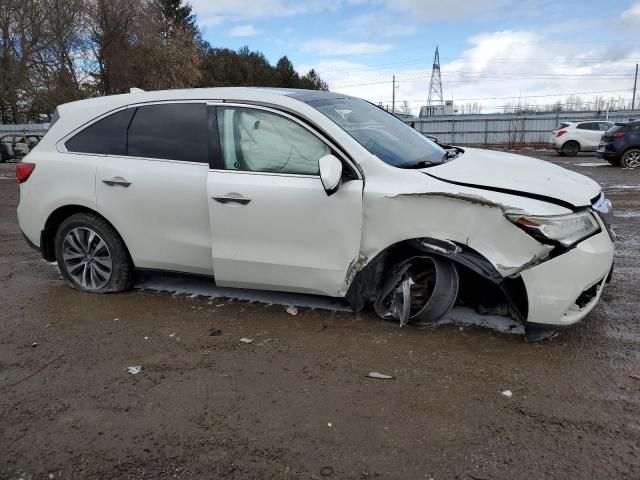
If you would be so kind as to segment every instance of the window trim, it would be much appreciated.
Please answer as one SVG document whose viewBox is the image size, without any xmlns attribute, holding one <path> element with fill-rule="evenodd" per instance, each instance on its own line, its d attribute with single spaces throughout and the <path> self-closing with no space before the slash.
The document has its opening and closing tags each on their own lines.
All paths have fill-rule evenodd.
<svg viewBox="0 0 640 480">
<path fill-rule="evenodd" d="M 71 132 L 60 139 L 56 144 L 56 149 L 61 153 L 77 155 L 103 157 L 126 158 L 177 163 L 193 165 L 211 165 L 211 139 L 207 143 L 207 150 L 208 162 L 196 162 L 164 158 L 133 156 L 135 155 L 124 155 L 102 154 L 83 152 L 74 152 L 67 149 L 65 144 L 70 139 L 95 123 L 109 116 L 128 109 L 136 109 L 140 107 L 155 105 L 176 104 L 204 104 L 206 113 L 206 121 L 209 122 L 208 104 L 209 100 L 200 99 L 190 100 L 165 100 L 142 102 L 122 106 L 104 113 L 98 116 L 78 127 Z M 212 135 L 208 124 L 207 126 L 208 136 Z M 135 116 L 134 114 L 128 127 L 127 132 Z"/>
<path fill-rule="evenodd" d="M 364 180 L 364 177 L 359 169 L 347 154 L 325 135 L 314 126 L 287 111 L 277 108 L 277 106 L 269 106 L 248 102 L 227 100 L 229 101 L 215 100 L 206 103 L 216 111 L 216 134 L 218 152 L 220 156 L 217 160 L 218 168 L 210 168 L 211 171 L 221 172 L 279 176 L 307 178 L 319 178 L 319 174 L 314 175 L 308 174 L 297 174 L 291 173 L 230 170 L 224 168 L 224 164 L 222 156 L 221 140 L 217 131 L 217 108 L 231 107 L 252 109 L 265 111 L 286 118 L 302 127 L 326 145 L 331 150 L 332 154 L 339 158 L 355 175 L 358 180 Z M 213 158 L 211 167 L 213 167 Z"/>
</svg>

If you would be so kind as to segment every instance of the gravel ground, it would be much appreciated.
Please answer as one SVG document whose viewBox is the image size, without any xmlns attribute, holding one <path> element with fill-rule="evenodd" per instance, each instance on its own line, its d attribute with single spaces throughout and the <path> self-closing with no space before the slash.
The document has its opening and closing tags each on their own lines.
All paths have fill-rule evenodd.
<svg viewBox="0 0 640 480">
<path fill-rule="evenodd" d="M 281 305 L 139 290 L 117 295 L 89 295 L 65 286 L 56 269 L 23 242 L 16 220 L 18 189 L 11 164 L 0 164 L 0 478 L 85 478 L 376 479 L 465 479 L 640 478 L 640 381 L 629 376 L 640 373 L 639 277 L 640 265 L 640 172 L 602 165 L 591 154 L 565 160 L 548 151 L 524 153 L 558 163 L 599 180 L 616 206 L 619 238 L 614 278 L 596 309 L 582 322 L 549 341 L 527 345 L 522 337 L 473 326 L 448 325 L 436 329 L 390 328 L 371 313 L 358 315 L 302 307 L 294 317 Z M 370 370 L 393 375 L 392 381 L 366 378 Z M 138 375 L 128 374 L 126 368 L 141 365 Z M 251 344 L 240 343 L 242 336 L 254 339 Z"/>
</svg>

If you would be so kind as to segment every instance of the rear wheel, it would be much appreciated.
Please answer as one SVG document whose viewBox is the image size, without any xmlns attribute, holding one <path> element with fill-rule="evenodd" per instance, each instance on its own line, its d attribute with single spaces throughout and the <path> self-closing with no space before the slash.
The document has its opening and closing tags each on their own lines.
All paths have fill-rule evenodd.
<svg viewBox="0 0 640 480">
<path fill-rule="evenodd" d="M 113 227 L 103 219 L 95 215 L 86 213 L 79 213 L 71 216 L 61 223 L 56 234 L 55 241 L 55 249 L 57 262 L 60 270 L 69 284 L 76 289 L 96 293 L 104 293 L 124 291 L 133 285 L 133 266 L 123 241 Z"/>
<path fill-rule="evenodd" d="M 623 168 L 627 168 L 634 169 L 640 167 L 640 149 L 635 148 L 627 151 L 623 155 L 620 163 Z"/>
<path fill-rule="evenodd" d="M 580 146 L 578 142 L 574 141 L 568 141 L 562 146 L 562 150 L 560 151 L 565 154 L 564 155 L 572 157 L 576 156 L 579 152 L 580 150 Z"/>
</svg>

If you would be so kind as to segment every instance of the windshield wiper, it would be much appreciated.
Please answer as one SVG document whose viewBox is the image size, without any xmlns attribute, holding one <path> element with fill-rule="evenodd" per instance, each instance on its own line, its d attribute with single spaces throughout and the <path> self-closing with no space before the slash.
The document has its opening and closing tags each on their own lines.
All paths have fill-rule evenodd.
<svg viewBox="0 0 640 480">
<path fill-rule="evenodd" d="M 436 162 L 425 160 L 422 160 L 418 161 L 404 164 L 398 165 L 398 168 L 414 168 L 416 169 L 429 167 L 431 166 L 440 164 L 440 162 Z"/>
<path fill-rule="evenodd" d="M 449 160 L 451 160 L 457 157 L 460 153 L 460 151 L 456 149 L 449 149 L 447 150 L 446 150 L 442 158 L 442 161 L 445 162 Z"/>
</svg>

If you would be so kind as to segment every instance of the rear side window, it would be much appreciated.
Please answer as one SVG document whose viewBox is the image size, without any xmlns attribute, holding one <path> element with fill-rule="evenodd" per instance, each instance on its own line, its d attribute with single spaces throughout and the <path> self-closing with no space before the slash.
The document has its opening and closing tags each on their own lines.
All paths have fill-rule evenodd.
<svg viewBox="0 0 640 480">
<path fill-rule="evenodd" d="M 65 146 L 68 151 L 74 152 L 96 154 L 126 155 L 126 142 L 127 128 L 136 109 L 125 109 L 101 119 L 83 130 L 66 142 Z"/>
<path fill-rule="evenodd" d="M 602 131 L 607 131 L 610 127 L 611 129 L 612 124 L 607 122 L 600 122 L 599 125 L 599 130 Z"/>
<path fill-rule="evenodd" d="M 206 105 L 202 103 L 191 103 L 162 104 L 139 107 L 132 121 L 128 131 L 128 148 L 127 155 L 141 157 L 208 163 L 208 154 Z"/>
<path fill-rule="evenodd" d="M 560 123 L 556 128 L 556 130 L 564 129 L 565 128 L 569 126 L 569 124 L 567 123 Z"/>
<path fill-rule="evenodd" d="M 599 130 L 599 123 L 595 122 L 588 122 L 586 123 L 582 123 L 577 126 L 578 129 L 593 130 Z"/>
</svg>

